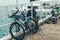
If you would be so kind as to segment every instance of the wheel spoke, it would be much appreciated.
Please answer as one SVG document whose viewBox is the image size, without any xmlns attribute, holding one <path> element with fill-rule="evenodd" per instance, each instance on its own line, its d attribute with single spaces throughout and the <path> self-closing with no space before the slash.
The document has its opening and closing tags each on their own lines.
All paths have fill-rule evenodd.
<svg viewBox="0 0 60 40">
<path fill-rule="evenodd" d="M 12 37 L 16 39 L 18 38 L 16 37 L 24 38 L 22 37 L 25 37 L 20 35 L 25 34 L 24 28 L 20 25 L 18 23 L 16 24 L 12 24 L 10 29 L 11 31 L 10 32 Z"/>
</svg>

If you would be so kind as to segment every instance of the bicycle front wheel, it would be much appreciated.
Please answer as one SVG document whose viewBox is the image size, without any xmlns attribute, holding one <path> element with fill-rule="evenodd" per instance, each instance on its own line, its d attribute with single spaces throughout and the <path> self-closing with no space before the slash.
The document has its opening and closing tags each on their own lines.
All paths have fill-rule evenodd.
<svg viewBox="0 0 60 40">
<path fill-rule="evenodd" d="M 18 24 L 20 23 L 15 22 L 11 24 L 10 29 L 9 31 L 12 37 L 13 38 L 17 40 L 19 40 L 23 39 L 25 35 L 25 31 L 23 27 L 21 26 L 23 25 Z"/>
</svg>

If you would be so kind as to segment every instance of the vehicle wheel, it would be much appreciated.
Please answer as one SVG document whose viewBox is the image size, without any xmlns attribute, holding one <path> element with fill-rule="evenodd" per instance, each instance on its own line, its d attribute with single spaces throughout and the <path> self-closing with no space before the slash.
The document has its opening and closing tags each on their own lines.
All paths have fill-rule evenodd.
<svg viewBox="0 0 60 40">
<path fill-rule="evenodd" d="M 25 31 L 23 27 L 21 26 L 23 25 L 17 24 L 19 23 L 15 22 L 11 24 L 10 29 L 9 31 L 12 37 L 13 38 L 17 40 L 23 39 L 25 35 Z M 17 36 L 18 36 L 18 37 L 17 38 Z"/>
<path fill-rule="evenodd" d="M 36 33 L 37 33 L 35 22 L 33 20 L 29 19 L 28 22 L 28 28 L 29 28 L 31 32 Z"/>
<path fill-rule="evenodd" d="M 57 21 L 54 17 L 52 20 L 53 24 L 56 24 L 57 22 Z"/>
</svg>

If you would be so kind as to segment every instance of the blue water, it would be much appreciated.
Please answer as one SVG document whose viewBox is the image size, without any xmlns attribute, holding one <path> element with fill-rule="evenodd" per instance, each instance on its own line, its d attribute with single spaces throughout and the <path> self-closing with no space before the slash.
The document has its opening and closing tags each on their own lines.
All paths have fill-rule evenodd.
<svg viewBox="0 0 60 40">
<path fill-rule="evenodd" d="M 1 26 L 11 22 L 11 20 L 12 19 L 8 18 L 9 17 L 5 14 L 9 14 L 9 12 L 7 13 L 6 8 L 5 7 L 1 7 L 0 10 L 0 38 L 1 38 L 5 36 L 6 36 L 6 35 L 9 31 L 9 27 L 7 26 L 1 27 Z"/>
<path fill-rule="evenodd" d="M 4 37 L 6 34 L 7 32 L 8 34 L 8 27 L 1 27 L 0 30 L 0 38 Z"/>
</svg>

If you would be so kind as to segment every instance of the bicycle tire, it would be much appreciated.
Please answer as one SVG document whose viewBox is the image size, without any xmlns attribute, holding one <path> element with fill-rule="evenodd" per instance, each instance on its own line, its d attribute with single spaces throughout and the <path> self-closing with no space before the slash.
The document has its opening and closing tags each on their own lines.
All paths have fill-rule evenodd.
<svg viewBox="0 0 60 40">
<path fill-rule="evenodd" d="M 33 29 L 31 26 L 28 26 L 29 30 L 33 33 L 37 33 L 39 31 L 35 29 L 36 25 L 34 20 L 33 19 L 29 19 L 28 22 L 32 20 L 34 22 L 33 26 L 34 25 Z"/>
<path fill-rule="evenodd" d="M 21 24 L 20 24 L 16 22 L 15 22 L 11 24 L 10 29 L 9 31 L 12 37 L 17 40 L 24 39 L 25 33 L 25 31 Z M 13 25 L 15 25 L 18 24 L 20 28 L 21 26 L 23 33 L 23 35 L 20 35 L 19 38 L 14 36 L 13 32 L 12 34 Z"/>
</svg>

